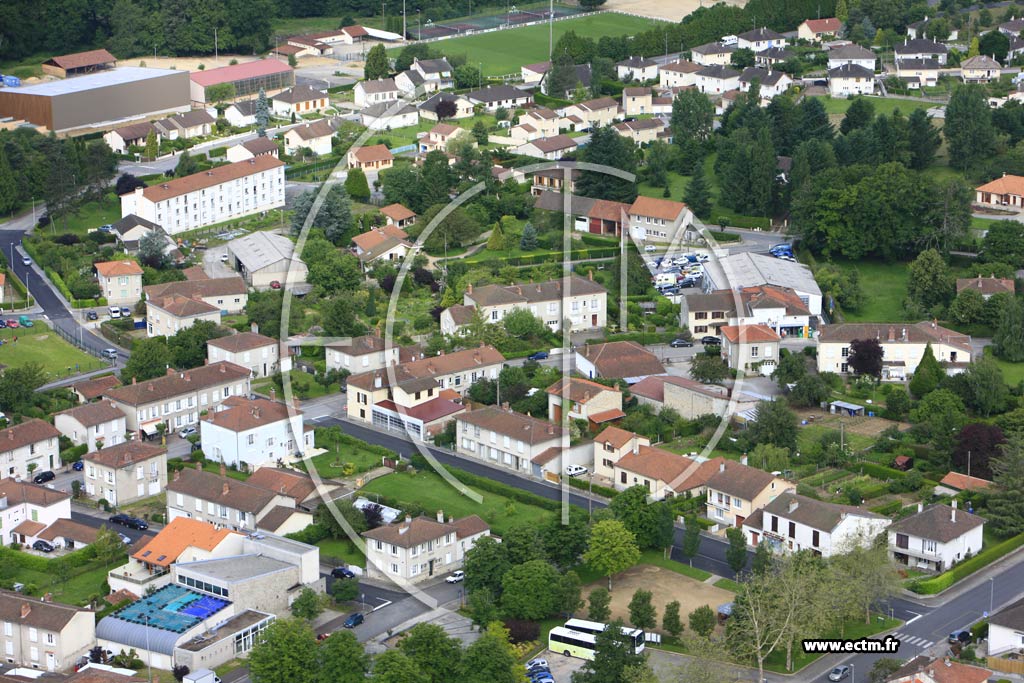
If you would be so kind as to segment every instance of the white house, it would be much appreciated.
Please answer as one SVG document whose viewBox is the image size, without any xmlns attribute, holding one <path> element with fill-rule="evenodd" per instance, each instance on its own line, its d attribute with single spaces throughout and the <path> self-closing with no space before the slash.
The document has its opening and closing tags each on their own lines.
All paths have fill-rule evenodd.
<svg viewBox="0 0 1024 683">
<path fill-rule="evenodd" d="M 108 401 L 99 401 L 85 404 L 54 414 L 54 425 L 60 433 L 77 445 L 87 444 L 87 452 L 92 452 L 101 448 L 116 445 L 125 441 L 126 428 L 125 415 L 121 410 Z"/>
<path fill-rule="evenodd" d="M 291 155 L 302 149 L 308 149 L 319 156 L 327 155 L 332 151 L 333 137 L 335 133 L 335 126 L 332 120 L 326 118 L 311 122 L 305 122 L 288 130 L 283 137 L 285 144 L 285 153 Z"/>
<path fill-rule="evenodd" d="M 224 117 L 232 127 L 246 127 L 256 125 L 257 99 L 242 101 L 234 102 L 227 106 L 224 111 Z M 268 101 L 268 115 L 269 113 L 269 99 Z"/>
<path fill-rule="evenodd" d="M 536 139 L 514 148 L 516 154 L 555 161 L 572 152 L 576 151 L 578 144 L 574 139 L 566 135 L 557 135 L 553 137 Z"/>
<path fill-rule="evenodd" d="M 577 372 L 587 378 L 623 379 L 629 384 L 634 384 L 650 376 L 666 374 L 666 370 L 658 358 L 651 352 L 636 342 L 627 341 L 598 344 L 586 344 L 576 349 L 575 360 Z"/>
<path fill-rule="evenodd" d="M 425 82 L 433 82 L 436 89 L 444 90 L 454 87 L 453 70 L 446 58 L 442 58 L 422 60 L 415 59 L 409 70 L 416 72 Z"/>
<path fill-rule="evenodd" d="M 268 156 L 278 157 L 279 151 L 278 144 L 273 140 L 267 137 L 258 137 L 227 148 L 226 157 L 229 162 L 237 162 L 244 161 L 259 156 L 270 155 Z"/>
<path fill-rule="evenodd" d="M 488 285 L 474 288 L 469 284 L 462 304 L 474 306 L 480 310 L 485 320 L 491 323 L 498 323 L 514 310 L 524 309 L 540 320 L 553 331 L 558 331 L 568 320 L 571 331 L 586 331 L 604 328 L 607 324 L 607 290 L 593 279 L 573 276 L 567 278 L 535 283 L 525 283 L 514 285 Z"/>
<path fill-rule="evenodd" d="M 739 80 L 741 92 L 749 92 L 754 82 L 758 83 L 761 103 L 766 104 L 774 97 L 787 91 L 793 83 L 792 79 L 787 73 L 778 70 L 766 69 L 759 67 L 749 67 L 742 72 Z"/>
<path fill-rule="evenodd" d="M 727 66 L 719 65 L 707 66 L 696 72 L 696 86 L 699 91 L 706 94 L 720 94 L 730 91 L 739 89 L 740 85 L 739 81 L 741 73 Z"/>
<path fill-rule="evenodd" d="M 207 342 L 207 363 L 228 361 L 250 369 L 254 378 L 266 377 L 291 370 L 291 358 L 286 352 L 282 362 L 280 355 L 281 344 L 275 339 L 253 332 L 244 332 L 212 339 Z"/>
<path fill-rule="evenodd" d="M 631 238 L 636 241 L 647 242 L 670 242 L 675 239 L 679 230 L 684 229 L 692 222 L 692 214 L 685 204 L 671 200 L 642 196 L 638 196 L 629 209 L 630 224 L 629 229 Z"/>
<path fill-rule="evenodd" d="M 201 300 L 178 295 L 171 295 L 158 297 L 146 297 L 146 311 L 147 331 L 149 337 L 166 336 L 172 336 L 181 330 L 190 328 L 199 321 L 208 321 L 219 325 L 221 321 L 221 310 L 215 306 Z"/>
<path fill-rule="evenodd" d="M 828 70 L 828 81 L 830 94 L 834 97 L 843 98 L 853 95 L 869 95 L 873 93 L 875 88 L 875 81 L 874 72 L 862 66 L 851 62 L 836 67 Z"/>
<path fill-rule="evenodd" d="M 928 39 L 919 38 L 915 39 L 906 38 L 903 44 L 896 44 L 893 49 L 896 63 L 905 60 L 936 60 L 940 66 L 945 66 L 949 50 L 947 46 Z"/>
<path fill-rule="evenodd" d="M 55 427 L 40 419 L 32 418 L 0 430 L 0 477 L 12 477 L 29 478 L 32 471 L 52 470 L 61 466 L 59 455 L 59 438 L 61 434 Z"/>
<path fill-rule="evenodd" d="M 350 373 L 355 374 L 382 369 L 390 365 L 418 360 L 424 357 L 422 350 L 416 346 L 401 347 L 397 345 L 387 346 L 383 338 L 376 329 L 377 333 L 326 344 L 326 369 L 331 370 L 346 370 Z"/>
<path fill-rule="evenodd" d="M 838 36 L 842 28 L 842 23 L 838 18 L 832 17 L 820 19 L 807 19 L 800 24 L 797 29 L 797 37 L 804 40 L 819 43 L 824 40 L 834 38 Z"/>
<path fill-rule="evenodd" d="M 877 58 L 874 52 L 854 43 L 834 48 L 828 52 L 828 62 L 827 67 L 830 71 L 846 64 L 852 64 L 868 70 L 873 73 L 876 67 Z"/>
<path fill-rule="evenodd" d="M 782 35 L 772 30 L 762 27 L 738 35 L 737 47 L 740 49 L 749 49 L 756 53 L 761 52 L 770 48 L 785 48 L 787 45 L 787 39 Z"/>
<path fill-rule="evenodd" d="M 6 545 L 13 543 L 23 543 L 34 538 L 47 527 L 62 519 L 71 519 L 70 494 L 10 477 L 0 478 L 0 498 L 6 501 L 6 506 L 0 509 L 0 539 Z"/>
<path fill-rule="evenodd" d="M 357 82 L 353 90 L 355 105 L 360 108 L 364 108 L 370 105 L 393 102 L 401 97 L 402 91 L 396 84 L 394 78 L 384 78 Z"/>
<path fill-rule="evenodd" d="M 664 89 L 678 88 L 696 85 L 696 73 L 703 67 L 695 62 L 687 60 L 680 60 L 662 66 L 659 71 L 659 86 Z"/>
<path fill-rule="evenodd" d="M 203 452 L 215 460 L 243 469 L 255 469 L 280 462 L 290 462 L 304 454 L 307 448 L 312 447 L 313 431 L 304 431 L 303 414 L 297 408 L 291 416 L 288 407 L 282 403 L 260 398 L 232 397 L 224 401 L 219 411 L 211 412 L 201 419 L 201 441 Z"/>
<path fill-rule="evenodd" d="M 360 120 L 363 125 L 372 130 L 383 130 L 407 127 L 419 124 L 419 110 L 413 105 L 404 103 L 399 105 L 394 102 L 386 102 L 368 106 L 360 112 Z"/>
<path fill-rule="evenodd" d="M 485 111 L 492 112 L 496 111 L 500 108 L 511 110 L 528 106 L 532 101 L 532 94 L 511 86 L 489 86 L 482 89 L 470 92 L 465 96 L 473 105 L 481 105 Z"/>
<path fill-rule="evenodd" d="M 122 216 L 134 215 L 162 226 L 165 231 L 171 235 L 278 208 L 284 207 L 284 162 L 270 155 L 266 155 L 146 187 L 121 196 Z"/>
<path fill-rule="evenodd" d="M 941 66 L 937 60 L 930 58 L 909 58 L 896 61 L 897 76 L 906 83 L 909 88 L 914 89 L 922 87 L 934 87 L 937 83 L 940 72 Z"/>
<path fill-rule="evenodd" d="M 319 112 L 328 107 L 330 103 L 328 95 L 307 85 L 297 85 L 274 96 L 271 100 L 271 112 L 277 116 L 288 116 Z"/>
<path fill-rule="evenodd" d="M 367 573 L 370 577 L 403 583 L 420 583 L 461 568 L 466 551 L 472 548 L 478 539 L 490 535 L 489 527 L 480 517 L 473 515 L 457 519 L 445 519 L 443 511 L 438 511 L 436 519 L 421 516 L 414 519 L 407 517 L 401 522 L 379 526 L 362 534 L 366 540 Z"/>
<path fill-rule="evenodd" d="M 934 357 L 946 368 L 947 373 L 954 374 L 962 370 L 971 362 L 973 355 L 970 336 L 939 326 L 932 322 L 920 322 L 913 324 L 842 323 L 823 327 L 818 336 L 818 371 L 825 372 L 849 373 L 850 369 L 847 362 L 852 342 L 856 340 L 877 340 L 883 349 L 882 379 L 903 381 L 914 374 L 929 344 Z"/>
<path fill-rule="evenodd" d="M 1019 652 L 1024 646 L 1024 597 L 990 615 L 988 622 L 988 656 L 997 656 L 1010 652 Z"/>
<path fill-rule="evenodd" d="M 647 82 L 658 78 L 659 70 L 658 63 L 652 59 L 639 57 L 631 57 L 616 64 L 617 79 L 624 82 L 635 81 Z"/>
<path fill-rule="evenodd" d="M 767 543 L 775 550 L 794 551 L 809 550 L 816 555 L 828 557 L 844 553 L 858 546 L 866 547 L 872 544 L 875 538 L 892 523 L 887 517 L 853 506 L 828 503 L 787 491 L 779 495 L 761 509 L 755 511 L 743 522 L 742 528 L 750 546 Z"/>
<path fill-rule="evenodd" d="M 897 521 L 888 529 L 888 543 L 889 553 L 893 560 L 911 568 L 941 573 L 961 561 L 978 553 L 982 549 L 984 521 L 982 517 L 957 509 L 957 500 L 952 500 L 952 507 L 939 504 L 930 505 L 926 508 L 919 502 L 917 513 Z"/>
<path fill-rule="evenodd" d="M 158 144 L 160 140 L 160 134 L 151 122 L 141 122 L 119 127 L 104 134 L 103 138 L 112 151 L 119 154 L 127 154 L 129 147 L 142 147 L 146 144 L 148 136 L 152 131 Z"/>
</svg>

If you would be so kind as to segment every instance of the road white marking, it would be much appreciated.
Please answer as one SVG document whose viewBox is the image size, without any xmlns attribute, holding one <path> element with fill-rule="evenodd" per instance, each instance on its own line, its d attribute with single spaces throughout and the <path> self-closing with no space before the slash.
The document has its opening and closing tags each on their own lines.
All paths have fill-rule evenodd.
<svg viewBox="0 0 1024 683">
<path fill-rule="evenodd" d="M 393 603 L 391 602 L 393 601 L 384 600 L 383 603 L 371 609 L 371 612 L 374 612 L 387 606 Z"/>
<path fill-rule="evenodd" d="M 915 616 L 911 619 L 906 621 L 904 625 L 908 625 L 911 624 L 922 617 L 923 615 L 911 612 L 908 613 L 917 615 Z"/>
</svg>

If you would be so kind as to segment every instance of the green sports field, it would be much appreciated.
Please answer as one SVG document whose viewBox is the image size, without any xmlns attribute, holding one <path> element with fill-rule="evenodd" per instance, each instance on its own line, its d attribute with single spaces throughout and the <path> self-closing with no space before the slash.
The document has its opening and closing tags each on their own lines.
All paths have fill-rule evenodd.
<svg viewBox="0 0 1024 683">
<path fill-rule="evenodd" d="M 432 48 L 448 55 L 466 55 L 468 65 L 482 64 L 484 76 L 499 76 L 518 72 L 522 65 L 548 60 L 549 30 L 547 23 L 529 26 L 439 41 L 429 44 Z M 579 36 L 597 39 L 604 35 L 614 36 L 634 34 L 649 29 L 658 23 L 654 20 L 613 13 L 604 13 L 554 22 L 554 38 L 556 42 L 562 34 L 573 29 Z M 391 56 L 397 55 L 397 50 L 392 50 Z"/>
</svg>

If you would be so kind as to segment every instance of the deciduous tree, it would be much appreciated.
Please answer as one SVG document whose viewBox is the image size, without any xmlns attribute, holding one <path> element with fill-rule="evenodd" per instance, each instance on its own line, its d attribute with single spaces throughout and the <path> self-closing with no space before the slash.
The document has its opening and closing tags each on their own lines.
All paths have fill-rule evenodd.
<svg viewBox="0 0 1024 683">
<path fill-rule="evenodd" d="M 261 683 L 296 683 L 309 680 L 311 663 L 317 661 L 317 644 L 314 632 L 305 619 L 289 618 L 279 618 L 270 624 L 250 652 L 248 660 L 250 675 L 254 681 Z"/>
<path fill-rule="evenodd" d="M 987 102 L 984 87 L 971 84 L 966 84 L 958 87 L 954 92 L 947 107 L 943 129 L 943 134 L 949 146 L 950 165 L 959 170 L 970 169 L 989 157 L 995 147 L 995 132 L 991 125 L 991 110 Z"/>
<path fill-rule="evenodd" d="M 674 637 L 678 637 L 682 633 L 684 629 L 680 614 L 680 605 L 679 601 L 674 600 L 665 605 L 662 620 L 662 629 Z"/>
<path fill-rule="evenodd" d="M 756 410 L 756 420 L 748 427 L 747 438 L 751 445 L 766 443 L 792 450 L 796 449 L 797 421 L 796 415 L 780 400 L 758 402 Z"/>
<path fill-rule="evenodd" d="M 713 632 L 717 622 L 717 618 L 711 607 L 705 604 L 697 607 L 688 615 L 688 621 L 690 629 L 699 635 L 704 638 L 708 638 Z"/>
<path fill-rule="evenodd" d="M 628 606 L 630 617 L 630 621 L 635 627 L 648 630 L 655 628 L 657 624 L 657 615 L 656 610 L 653 604 L 653 594 L 649 591 L 642 589 L 637 589 L 634 593 Z"/>
<path fill-rule="evenodd" d="M 1017 298 L 1008 299 L 1003 308 L 1003 315 L 997 326 L 993 341 L 994 352 L 997 357 L 1010 362 L 1019 362 L 1024 361 L 1024 309 Z"/>
<path fill-rule="evenodd" d="M 857 374 L 876 378 L 880 377 L 883 364 L 884 350 L 878 340 L 869 338 L 870 339 L 856 339 L 850 342 L 847 363 L 852 371 Z"/>
<path fill-rule="evenodd" d="M 610 618 L 610 603 L 611 597 L 609 591 L 605 588 L 600 586 L 593 589 L 588 598 L 588 618 L 593 621 L 604 622 Z"/>
<path fill-rule="evenodd" d="M 745 537 L 741 529 L 735 527 L 731 527 L 726 530 L 726 534 L 728 541 L 728 547 L 726 551 L 726 560 L 733 571 L 737 573 L 741 572 L 746 565 L 747 561 L 747 550 Z"/>
<path fill-rule="evenodd" d="M 592 527 L 587 550 L 584 554 L 584 560 L 592 567 L 608 578 L 609 591 L 611 589 L 611 576 L 632 566 L 639 560 L 640 554 L 635 535 L 619 520 L 611 519 L 597 522 Z"/>
<path fill-rule="evenodd" d="M 380 43 L 373 46 L 367 54 L 364 70 L 364 80 L 375 80 L 388 77 L 390 70 L 390 66 L 384 45 Z"/>
<path fill-rule="evenodd" d="M 334 631 L 318 648 L 318 656 L 315 669 L 317 683 L 364 683 L 370 667 L 370 660 L 363 646 L 357 639 L 352 631 L 346 630 Z"/>
<path fill-rule="evenodd" d="M 426 673 L 431 683 L 446 683 L 457 679 L 461 668 L 462 651 L 459 640 L 448 635 L 440 625 L 428 623 L 418 623 L 409 631 L 407 637 L 400 642 L 399 648 L 412 659 L 421 671 Z"/>
</svg>

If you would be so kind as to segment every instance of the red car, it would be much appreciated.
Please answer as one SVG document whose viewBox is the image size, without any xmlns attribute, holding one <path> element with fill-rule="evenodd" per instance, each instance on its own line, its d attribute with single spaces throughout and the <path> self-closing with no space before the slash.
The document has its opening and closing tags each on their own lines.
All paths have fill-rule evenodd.
<svg viewBox="0 0 1024 683">
<path fill-rule="evenodd" d="M 276 289 L 281 289 L 281 284 L 280 282 L 275 280 L 276 281 L 271 281 L 269 285 L 271 289 L 278 290 Z"/>
<path fill-rule="evenodd" d="M 12 319 L 7 321 L 7 324 L 6 322 L 8 328 L 16 329 L 20 327 L 20 325 L 17 320 Z"/>
</svg>

